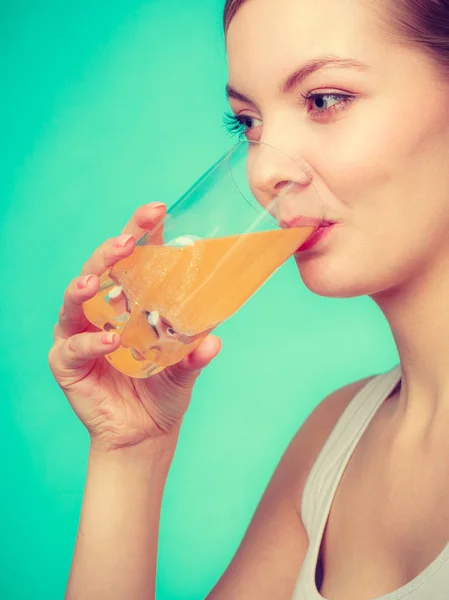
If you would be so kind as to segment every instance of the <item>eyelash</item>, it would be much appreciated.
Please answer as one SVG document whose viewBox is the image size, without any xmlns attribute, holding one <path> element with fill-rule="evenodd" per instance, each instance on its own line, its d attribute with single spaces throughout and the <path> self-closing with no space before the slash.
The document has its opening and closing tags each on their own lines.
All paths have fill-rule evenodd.
<svg viewBox="0 0 449 600">
<path fill-rule="evenodd" d="M 314 101 L 317 98 L 330 98 L 334 100 L 338 100 L 338 102 L 327 109 L 323 110 L 311 110 L 309 114 L 315 115 L 318 120 L 320 115 L 324 115 L 328 116 L 345 109 L 351 104 L 355 97 L 348 94 L 338 93 L 315 93 L 301 94 L 303 101 L 303 105 L 307 108 L 309 103 Z M 244 114 L 238 115 L 234 115 L 231 111 L 226 111 L 223 118 L 224 126 L 228 133 L 232 136 L 243 134 L 252 128 L 244 123 L 250 120 L 254 120 L 254 118 Z"/>
<path fill-rule="evenodd" d="M 234 115 L 231 111 L 226 111 L 223 117 L 223 124 L 226 131 L 231 137 L 238 135 L 245 134 L 247 126 L 244 122 L 253 118 L 245 115 Z M 250 128 L 248 126 L 248 131 Z"/>
</svg>

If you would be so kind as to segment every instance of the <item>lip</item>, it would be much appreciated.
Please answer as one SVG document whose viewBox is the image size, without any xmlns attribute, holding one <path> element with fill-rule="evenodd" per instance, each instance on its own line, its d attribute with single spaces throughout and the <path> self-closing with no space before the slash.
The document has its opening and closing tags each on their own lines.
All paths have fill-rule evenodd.
<svg viewBox="0 0 449 600">
<path fill-rule="evenodd" d="M 334 223 L 329 221 L 313 217 L 301 216 L 296 216 L 288 219 L 283 219 L 279 221 L 279 226 L 288 228 L 299 227 L 312 227 L 317 229 L 321 226 L 327 226 Z"/>
<path fill-rule="evenodd" d="M 314 247 L 326 236 L 331 232 L 336 224 L 335 222 L 320 221 L 314 232 L 310 235 L 304 243 L 297 249 L 296 253 L 301 253 Z"/>
</svg>

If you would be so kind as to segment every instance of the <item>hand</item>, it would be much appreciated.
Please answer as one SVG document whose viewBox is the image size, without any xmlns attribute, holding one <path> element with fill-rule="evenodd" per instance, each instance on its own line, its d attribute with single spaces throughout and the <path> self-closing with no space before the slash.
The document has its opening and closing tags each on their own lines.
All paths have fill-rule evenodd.
<svg viewBox="0 0 449 600">
<path fill-rule="evenodd" d="M 201 371 L 220 352 L 221 342 L 216 336 L 209 336 L 189 355 L 180 362 L 147 379 L 134 379 L 124 375 L 112 367 L 104 357 L 120 347 L 120 335 L 100 331 L 85 318 L 82 305 L 99 291 L 99 276 L 119 261 L 132 253 L 137 240 L 165 216 L 165 206 L 155 203 L 138 208 L 118 239 L 108 240 L 97 249 L 84 265 L 80 278 L 73 279 L 66 290 L 58 322 L 54 328 L 54 344 L 49 352 L 48 358 L 51 371 L 76 414 L 89 431 L 92 441 L 108 450 L 135 445 L 150 439 L 170 438 L 176 435 L 189 404 L 194 383 Z M 162 228 L 158 228 L 158 235 L 162 237 Z M 159 238 L 155 243 L 163 243 Z"/>
</svg>

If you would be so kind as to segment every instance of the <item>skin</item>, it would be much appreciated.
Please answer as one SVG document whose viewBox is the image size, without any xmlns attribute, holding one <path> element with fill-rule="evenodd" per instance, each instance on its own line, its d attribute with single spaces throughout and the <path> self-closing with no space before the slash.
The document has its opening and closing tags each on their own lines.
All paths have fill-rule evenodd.
<svg viewBox="0 0 449 600">
<path fill-rule="evenodd" d="M 321 593 L 333 599 L 373 597 L 399 588 L 428 565 L 438 555 L 449 539 L 447 512 L 449 463 L 440 457 L 448 456 L 447 428 L 449 424 L 449 325 L 446 306 L 449 288 L 449 85 L 440 68 L 422 49 L 400 42 L 366 3 L 356 0 L 332 0 L 326 4 L 303 0 L 248 0 L 239 11 L 228 29 L 229 87 L 247 100 L 229 94 L 233 114 L 246 116 L 246 138 L 273 145 L 301 164 L 305 162 L 323 203 L 325 218 L 337 222 L 315 247 L 295 255 L 299 272 L 306 286 L 317 294 L 332 297 L 371 296 L 388 319 L 399 353 L 403 373 L 401 389 L 382 406 L 357 448 L 340 485 L 332 510 L 322 547 L 326 577 Z M 281 92 L 282 82 L 304 62 L 329 55 L 361 61 L 367 68 L 326 67 L 315 71 L 288 92 Z M 275 196 L 290 174 L 280 167 L 276 174 L 260 165 L 261 173 L 254 172 L 258 188 Z M 325 110 L 301 99 L 312 92 L 349 94 L 354 99 L 347 103 L 330 99 L 334 110 Z M 425 528 L 427 549 L 418 553 L 412 547 Z M 426 500 L 419 499 L 419 481 L 429 490 Z M 365 584 L 358 589 L 353 575 L 358 569 Z M 357 507 L 356 517 L 348 515 L 347 506 Z M 432 523 L 422 518 L 424 514 L 434 514 Z"/>
<path fill-rule="evenodd" d="M 207 337 L 195 351 L 179 363 L 148 379 L 135 381 L 113 369 L 103 356 L 119 347 L 120 336 L 100 332 L 87 321 L 81 305 L 98 292 L 100 285 L 99 276 L 134 250 L 136 241 L 164 217 L 165 207 L 159 203 L 153 203 L 137 209 L 118 237 L 105 241 L 82 266 L 81 275 L 72 280 L 67 288 L 54 330 L 54 343 L 49 352 L 48 359 L 52 373 L 75 413 L 87 429 L 90 441 L 86 484 L 79 528 L 66 594 L 67 599 L 124 600 L 154 597 L 158 531 L 162 494 L 177 442 L 181 423 L 190 401 L 193 386 L 201 371 L 219 353 L 221 342 L 214 336 Z M 160 244 L 162 238 L 151 240 Z"/>
<path fill-rule="evenodd" d="M 323 202 L 326 218 L 337 223 L 316 246 L 297 255 L 298 270 L 307 287 L 318 294 L 335 297 L 370 295 L 385 314 L 397 344 L 403 375 L 401 385 L 381 407 L 358 444 L 337 491 L 321 547 L 325 576 L 321 594 L 332 600 L 366 600 L 397 589 L 412 579 L 436 557 L 449 538 L 448 444 L 449 408 L 449 322 L 447 314 L 449 235 L 449 85 L 427 55 L 391 36 L 373 9 L 359 0 L 247 0 L 232 21 L 227 36 L 230 86 L 251 100 L 230 98 L 232 111 L 255 119 L 247 137 L 273 145 L 304 166 Z M 147 380 L 131 380 L 112 369 L 103 356 L 120 345 L 118 337 L 110 343 L 85 320 L 81 304 L 99 290 L 99 274 L 132 252 L 137 239 L 163 217 L 163 208 L 152 205 L 139 208 L 122 232 L 131 236 L 130 240 L 107 240 L 83 266 L 81 276 L 93 275 L 88 283 L 76 277 L 67 287 L 49 355 L 50 368 L 72 408 L 88 430 L 91 439 L 86 486 L 78 536 L 66 596 L 67 600 L 154 599 L 159 517 L 164 487 L 194 384 L 201 371 L 219 352 L 221 342 L 211 335 L 184 361 Z M 274 473 L 234 559 L 207 599 L 290 600 L 309 543 L 300 515 L 302 491 L 312 465 L 343 410 L 367 380 L 339 389 L 320 403 L 294 437 Z M 288 93 L 279 93 L 279 84 L 302 64 L 324 54 L 356 59 L 370 68 L 324 68 L 312 73 Z M 292 175 L 280 160 L 276 172 L 259 162 L 250 175 L 265 199 L 276 195 Z M 317 105 L 301 101 L 310 92 L 348 93 L 355 100 L 336 104 L 325 116 L 309 110 Z M 283 226 L 293 226 L 295 214 L 286 210 Z"/>
<path fill-rule="evenodd" d="M 448 287 L 449 235 L 449 82 L 444 80 L 441 71 L 421 49 L 400 43 L 387 32 L 377 14 L 361 0 L 332 0 L 326 4 L 305 0 L 246 0 L 229 26 L 227 36 L 230 86 L 252 101 L 246 102 L 230 97 L 230 105 L 235 115 L 251 117 L 247 137 L 276 147 L 299 163 L 307 163 L 324 208 L 324 217 L 336 223 L 317 246 L 296 256 L 298 269 L 306 286 L 317 294 L 334 297 L 372 296 L 386 316 L 396 339 L 404 372 L 402 405 L 418 395 L 428 417 L 442 404 L 439 397 L 449 392 L 446 361 L 448 336 L 444 297 Z M 366 64 L 367 68 L 323 68 L 310 75 L 288 93 L 279 93 L 280 84 L 303 63 L 323 55 L 351 58 Z M 306 106 L 301 96 L 312 92 L 348 94 L 354 98 L 352 102 L 330 100 L 332 110 L 318 111 L 315 104 Z M 265 190 L 270 186 L 273 197 L 289 176 L 280 167 L 276 178 L 271 172 Z"/>
<path fill-rule="evenodd" d="M 371 13 L 357 0 L 323 3 L 293 0 L 247 0 L 229 26 L 227 37 L 230 85 L 253 100 L 252 104 L 230 99 L 233 112 L 254 117 L 254 125 L 247 138 L 271 144 L 300 162 L 305 161 L 312 168 L 314 184 L 320 194 L 326 218 L 339 222 L 329 241 L 297 261 L 306 285 L 319 295 L 336 296 L 374 295 L 415 279 L 430 260 L 435 266 L 447 251 L 449 242 L 445 233 L 449 220 L 449 180 L 448 159 L 449 121 L 448 86 L 443 85 L 440 73 L 420 52 L 388 42 Z M 280 82 L 304 62 L 317 56 L 330 54 L 342 57 L 351 57 L 370 65 L 369 70 L 327 68 L 311 75 L 289 93 L 281 95 L 278 89 Z M 301 94 L 326 90 L 356 95 L 351 105 L 334 104 L 334 114 L 314 114 L 302 105 Z M 274 188 L 289 175 L 280 169 L 269 185 Z M 265 50 L 268 38 L 270 42 L 269 56 Z"/>
</svg>

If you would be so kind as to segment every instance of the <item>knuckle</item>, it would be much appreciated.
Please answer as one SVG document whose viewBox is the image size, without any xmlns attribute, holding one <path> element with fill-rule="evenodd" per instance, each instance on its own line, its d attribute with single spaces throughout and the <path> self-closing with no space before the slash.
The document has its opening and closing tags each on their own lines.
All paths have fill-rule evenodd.
<svg viewBox="0 0 449 600">
<path fill-rule="evenodd" d="M 96 249 L 92 256 L 92 264 L 99 268 L 95 270 L 101 269 L 105 266 L 108 266 L 108 264 L 114 256 L 114 250 L 113 243 L 114 237 L 107 240 Z"/>
<path fill-rule="evenodd" d="M 105 246 L 102 256 L 102 263 L 103 271 L 115 265 L 117 261 L 122 259 L 125 254 L 129 253 L 129 248 L 128 250 L 121 246 L 115 245 L 117 238 L 111 238 Z"/>
<path fill-rule="evenodd" d="M 60 362 L 60 349 L 61 343 L 57 342 L 55 342 L 50 348 L 47 356 L 47 360 L 51 370 L 53 372 L 55 371 L 57 366 L 58 362 Z"/>
<path fill-rule="evenodd" d="M 55 357 L 55 346 L 52 346 L 49 351 L 47 357 L 48 363 L 50 367 L 51 370 L 53 370 L 54 361 Z"/>
<path fill-rule="evenodd" d="M 70 300 L 78 294 L 76 293 L 80 290 L 77 286 L 77 285 L 81 278 L 81 276 L 76 276 L 78 277 L 73 278 L 65 293 L 65 298 L 66 300 Z"/>
<path fill-rule="evenodd" d="M 77 356 L 79 352 L 79 337 L 76 335 L 69 338 L 66 343 L 66 349 L 68 356 L 72 358 Z"/>
<path fill-rule="evenodd" d="M 141 205 L 135 209 L 134 213 L 133 213 L 128 225 L 128 229 L 134 224 L 141 221 L 146 215 L 147 211 L 147 204 L 143 204 Z"/>
<path fill-rule="evenodd" d="M 123 253 L 123 249 L 115 247 L 114 244 L 116 237 L 111 237 L 105 241 L 95 249 L 90 258 L 84 263 L 81 274 L 87 274 L 87 273 L 100 275 L 116 263 L 119 255 Z"/>
<path fill-rule="evenodd" d="M 67 310 L 65 305 L 64 303 L 60 309 L 58 316 L 59 321 L 65 321 L 67 317 Z"/>
<path fill-rule="evenodd" d="M 105 267 L 109 267 L 113 265 L 116 261 L 117 260 L 117 256 L 120 252 L 120 248 L 118 248 L 114 247 L 112 241 L 105 249 L 103 254 L 102 257 L 102 263 Z"/>
<path fill-rule="evenodd" d="M 201 372 L 201 369 L 191 370 L 187 370 L 178 363 L 166 369 L 161 373 L 162 377 L 166 378 L 170 384 L 174 385 L 178 388 L 186 390 L 191 390 L 196 380 L 199 376 Z"/>
</svg>

